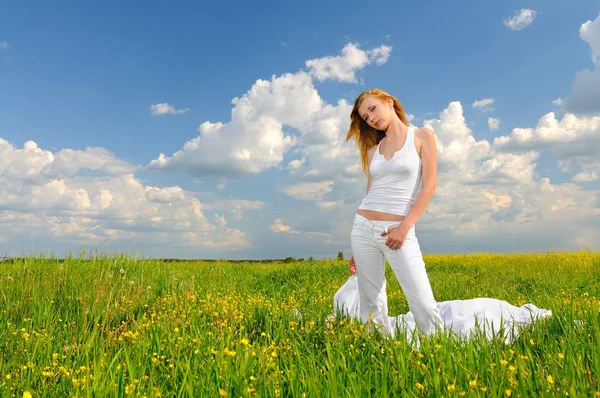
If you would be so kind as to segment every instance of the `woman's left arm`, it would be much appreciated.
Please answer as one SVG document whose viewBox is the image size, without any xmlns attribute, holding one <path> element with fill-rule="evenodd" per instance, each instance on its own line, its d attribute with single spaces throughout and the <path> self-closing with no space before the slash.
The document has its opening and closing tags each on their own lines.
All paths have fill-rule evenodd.
<svg viewBox="0 0 600 398">
<path fill-rule="evenodd" d="M 422 166 L 422 188 L 411 209 L 401 224 L 405 228 L 410 229 L 424 212 L 435 192 L 437 180 L 437 150 L 435 137 L 431 129 L 426 128 L 421 128 L 415 132 L 418 140 L 421 142 L 420 149 L 420 154 Z"/>
</svg>

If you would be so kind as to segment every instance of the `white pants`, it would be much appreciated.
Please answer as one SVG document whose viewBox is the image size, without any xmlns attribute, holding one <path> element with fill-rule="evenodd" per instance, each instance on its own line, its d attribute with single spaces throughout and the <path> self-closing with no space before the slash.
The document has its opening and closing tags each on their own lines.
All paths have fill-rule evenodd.
<svg viewBox="0 0 600 398">
<path fill-rule="evenodd" d="M 356 267 L 356 274 L 358 282 L 360 301 L 360 318 L 365 324 L 370 320 L 393 334 L 389 321 L 387 303 L 387 297 L 383 300 L 379 296 L 385 289 L 385 260 L 387 259 L 395 275 L 408 302 L 409 308 L 415 318 L 416 326 L 423 334 L 428 335 L 443 327 L 443 322 L 429 282 L 419 244 L 413 226 L 399 249 L 393 250 L 384 244 L 390 235 L 380 236 L 385 227 L 397 226 L 401 223 L 397 221 L 372 221 L 356 213 L 351 234 L 351 245 Z"/>
</svg>

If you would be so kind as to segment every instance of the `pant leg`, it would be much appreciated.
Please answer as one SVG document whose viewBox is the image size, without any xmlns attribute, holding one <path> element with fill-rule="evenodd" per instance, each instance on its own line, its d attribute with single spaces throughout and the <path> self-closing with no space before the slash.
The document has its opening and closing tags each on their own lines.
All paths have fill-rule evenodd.
<svg viewBox="0 0 600 398">
<path fill-rule="evenodd" d="M 420 247 L 413 227 L 409 232 L 406 239 L 398 250 L 393 250 L 385 245 L 388 235 L 380 238 L 382 250 L 390 265 L 397 279 L 408 302 L 409 308 L 413 314 L 416 322 L 417 328 L 426 335 L 433 333 L 438 328 L 444 327 L 440 312 L 433 294 Z"/>
<path fill-rule="evenodd" d="M 385 290 L 385 258 L 376 240 L 370 223 L 355 222 L 351 234 L 351 240 L 352 252 L 356 265 L 356 273 L 360 300 L 359 304 L 360 312 L 360 317 L 363 323 L 371 322 L 382 325 L 385 329 L 389 329 L 387 298 Z"/>
</svg>

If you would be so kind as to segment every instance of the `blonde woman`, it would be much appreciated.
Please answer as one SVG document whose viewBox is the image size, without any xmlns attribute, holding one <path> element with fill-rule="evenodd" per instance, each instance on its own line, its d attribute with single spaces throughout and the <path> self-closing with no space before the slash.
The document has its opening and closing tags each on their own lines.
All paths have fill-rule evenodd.
<svg viewBox="0 0 600 398">
<path fill-rule="evenodd" d="M 387 259 L 405 295 L 419 331 L 428 335 L 444 325 L 430 285 L 415 229 L 415 224 L 424 211 L 435 191 L 437 175 L 436 143 L 433 132 L 426 128 L 416 128 L 408 123 L 403 107 L 397 98 L 379 89 L 372 89 L 362 93 L 357 97 L 351 113 L 351 122 L 346 140 L 355 139 L 360 153 L 363 170 L 367 177 L 367 191 L 356 212 L 351 233 L 351 245 L 353 254 L 349 261 L 350 272 L 357 277 L 360 302 L 360 319 L 366 323 L 370 321 L 387 329 L 391 328 L 387 311 L 387 299 L 383 300 L 379 296 L 385 283 L 384 270 Z"/>
</svg>

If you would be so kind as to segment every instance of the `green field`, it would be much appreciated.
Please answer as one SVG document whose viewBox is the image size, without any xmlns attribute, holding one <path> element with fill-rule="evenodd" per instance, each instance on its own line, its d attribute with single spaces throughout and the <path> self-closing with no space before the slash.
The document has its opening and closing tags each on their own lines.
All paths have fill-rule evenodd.
<svg viewBox="0 0 600 398">
<path fill-rule="evenodd" d="M 600 254 L 587 251 L 508 255 L 490 254 L 424 256 L 437 301 L 483 297 L 500 298 L 518 306 L 528 302 L 553 311 L 552 317 L 522 332 L 518 341 L 508 345 L 499 340 L 474 339 L 465 344 L 442 338 L 425 339 L 417 352 L 403 340 L 389 341 L 376 334 L 369 334 L 359 323 L 339 317 L 328 327 L 325 319 L 333 312 L 333 294 L 349 277 L 345 260 L 258 263 L 230 262 L 166 262 L 101 255 L 89 255 L 61 260 L 38 257 L 0 262 L 0 397 L 44 396 L 243 396 L 277 397 L 366 396 L 600 396 Z M 407 304 L 388 266 L 387 273 L 390 315 L 408 312 Z"/>
</svg>

